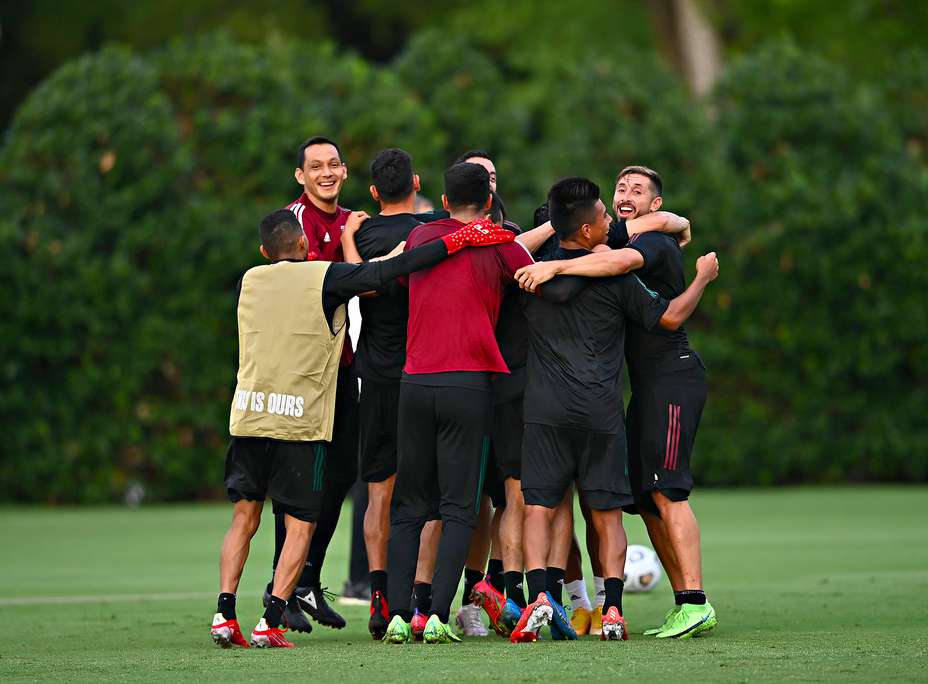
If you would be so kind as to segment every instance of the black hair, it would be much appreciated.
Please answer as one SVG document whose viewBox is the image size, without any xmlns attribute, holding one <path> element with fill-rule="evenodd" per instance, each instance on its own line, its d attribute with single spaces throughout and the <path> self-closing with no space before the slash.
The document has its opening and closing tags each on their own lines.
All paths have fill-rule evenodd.
<svg viewBox="0 0 928 684">
<path fill-rule="evenodd" d="M 504 202 L 498 193 L 494 191 L 491 191 L 491 196 L 490 217 L 493 222 L 494 223 L 501 226 L 506 219 L 506 210 Z"/>
<path fill-rule="evenodd" d="M 372 161 L 370 167 L 372 182 L 384 202 L 394 202 L 405 199 L 413 192 L 413 173 L 411 156 L 403 150 L 395 148 L 390 148 L 379 152 Z"/>
<path fill-rule="evenodd" d="M 454 165 L 466 162 L 466 160 L 473 158 L 479 158 L 486 159 L 493 162 L 493 159 L 487 151 L 480 149 L 473 149 L 465 152 L 458 157 L 453 163 Z"/>
<path fill-rule="evenodd" d="M 533 216 L 533 227 L 537 228 L 550 220 L 548 201 L 547 201 L 535 209 Z"/>
<path fill-rule="evenodd" d="M 271 259 L 276 259 L 294 246 L 303 232 L 302 226 L 293 213 L 287 209 L 280 209 L 269 214 L 262 219 L 259 228 L 259 235 L 263 246 Z"/>
<path fill-rule="evenodd" d="M 452 166 L 445 171 L 444 178 L 445 195 L 450 207 L 455 209 L 467 207 L 482 208 L 490 197 L 489 174 L 483 166 L 471 163 L 460 163 Z"/>
<path fill-rule="evenodd" d="M 662 180 L 659 174 L 654 170 L 644 166 L 638 165 L 624 167 L 619 173 L 617 177 L 616 183 L 624 177 L 631 174 L 638 174 L 646 176 L 650 180 L 655 192 L 655 196 L 662 196 Z"/>
<path fill-rule="evenodd" d="M 579 177 L 571 177 L 559 181 L 552 186 L 548 195 L 548 205 L 551 222 L 559 239 L 565 240 L 573 236 L 583 224 L 591 222 L 596 218 L 591 214 L 600 195 L 600 189 L 596 184 L 588 179 Z"/>
<path fill-rule="evenodd" d="M 305 140 L 298 148 L 297 161 L 296 167 L 302 169 L 305 162 L 305 150 L 312 145 L 323 144 L 329 144 L 335 147 L 340 159 L 341 155 L 340 149 L 336 142 L 324 136 L 314 136 Z"/>
</svg>

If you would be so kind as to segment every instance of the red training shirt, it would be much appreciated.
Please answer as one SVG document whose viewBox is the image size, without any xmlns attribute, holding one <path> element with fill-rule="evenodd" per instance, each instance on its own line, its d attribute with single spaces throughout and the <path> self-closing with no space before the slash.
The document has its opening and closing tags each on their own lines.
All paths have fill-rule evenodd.
<svg viewBox="0 0 928 684">
<path fill-rule="evenodd" d="M 534 262 L 529 252 L 517 242 L 485 247 L 464 249 L 432 267 L 409 274 L 409 310 L 406 363 L 404 370 L 408 375 L 460 371 L 510 372 L 498 348 L 495 333 L 504 288 L 515 285 L 513 277 L 517 269 Z M 406 251 L 458 230 L 465 224 L 455 219 L 443 219 L 413 228 L 407 240 Z"/>
</svg>

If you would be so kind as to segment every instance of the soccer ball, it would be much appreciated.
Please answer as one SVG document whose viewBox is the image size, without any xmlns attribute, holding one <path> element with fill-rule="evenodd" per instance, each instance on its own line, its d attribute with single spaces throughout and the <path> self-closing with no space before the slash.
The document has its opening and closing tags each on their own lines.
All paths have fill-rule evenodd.
<svg viewBox="0 0 928 684">
<path fill-rule="evenodd" d="M 625 569 L 624 592 L 640 593 L 652 590 L 662 577 L 661 565 L 655 552 L 649 547 L 638 545 L 630 545 L 627 550 Z"/>
</svg>

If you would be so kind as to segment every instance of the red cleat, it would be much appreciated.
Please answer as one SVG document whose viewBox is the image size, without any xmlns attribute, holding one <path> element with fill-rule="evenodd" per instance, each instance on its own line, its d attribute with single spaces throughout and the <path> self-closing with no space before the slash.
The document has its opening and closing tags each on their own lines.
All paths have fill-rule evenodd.
<svg viewBox="0 0 928 684">
<path fill-rule="evenodd" d="M 283 637 L 285 630 L 278 628 L 272 628 L 268 626 L 263 616 L 259 621 L 252 633 L 252 637 L 251 642 L 253 646 L 260 648 L 293 648 L 294 644 Z"/>
<path fill-rule="evenodd" d="M 547 598 L 546 594 L 543 592 L 538 594 L 536 601 L 528 606 L 522 613 L 521 617 L 510 637 L 511 643 L 524 643 L 536 641 L 538 633 L 542 626 L 549 623 L 553 615 L 553 608 Z"/>
<path fill-rule="evenodd" d="M 236 646 L 248 648 L 249 646 L 242 633 L 239 625 L 237 619 L 227 620 L 220 613 L 215 613 L 211 629 L 211 638 L 217 645 L 223 648 L 228 648 L 232 646 Z"/>
<path fill-rule="evenodd" d="M 600 635 L 600 640 L 604 641 L 609 640 L 628 640 L 628 631 L 624 617 L 620 614 L 616 606 L 611 606 L 603 616 L 602 621 L 602 631 Z"/>
<path fill-rule="evenodd" d="M 424 632 L 428 619 L 428 617 L 420 612 L 417 607 L 414 612 L 413 616 L 410 622 L 411 633 L 415 641 L 423 641 Z"/>
<path fill-rule="evenodd" d="M 504 637 L 508 635 L 507 631 L 500 621 L 504 604 L 505 604 L 505 598 L 502 593 L 496 590 L 488 580 L 484 578 L 473 587 L 470 598 L 474 604 L 482 606 L 488 617 L 492 627 L 497 634 Z"/>
</svg>

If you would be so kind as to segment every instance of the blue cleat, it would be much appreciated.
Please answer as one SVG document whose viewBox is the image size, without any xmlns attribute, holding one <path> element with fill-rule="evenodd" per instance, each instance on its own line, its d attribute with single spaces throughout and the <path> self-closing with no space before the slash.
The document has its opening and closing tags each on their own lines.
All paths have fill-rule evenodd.
<svg viewBox="0 0 928 684">
<path fill-rule="evenodd" d="M 546 594 L 549 602 L 553 608 L 553 613 L 550 625 L 551 636 L 553 640 L 577 640 L 578 636 L 563 606 L 554 600 L 552 595 L 548 592 Z"/>
<path fill-rule="evenodd" d="M 508 599 L 504 605 L 500 619 L 500 625 L 506 632 L 505 636 L 510 636 L 521 618 L 522 614 L 522 610 L 512 599 Z"/>
</svg>

